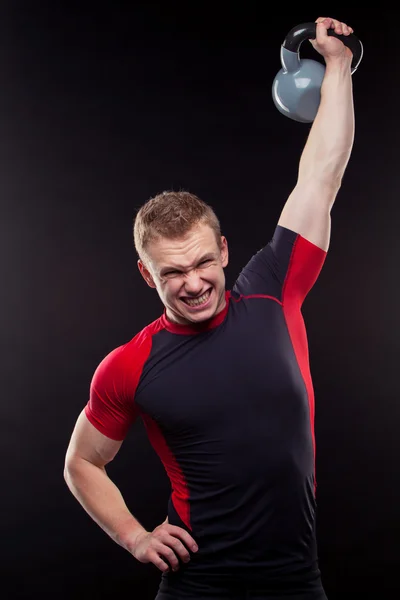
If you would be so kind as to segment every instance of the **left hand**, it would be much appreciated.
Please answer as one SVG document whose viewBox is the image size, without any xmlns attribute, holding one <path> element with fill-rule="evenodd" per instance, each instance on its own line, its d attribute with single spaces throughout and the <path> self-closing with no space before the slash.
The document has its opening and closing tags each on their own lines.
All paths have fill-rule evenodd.
<svg viewBox="0 0 400 600">
<path fill-rule="evenodd" d="M 328 36 L 327 32 L 330 28 L 334 29 L 335 33 L 346 36 L 353 33 L 353 29 L 346 24 L 335 19 L 323 17 L 319 17 L 316 21 L 317 25 L 316 30 L 316 39 L 310 41 L 316 51 L 320 53 L 324 58 L 326 62 L 346 57 L 352 59 L 352 51 L 338 39 L 332 36 Z"/>
</svg>

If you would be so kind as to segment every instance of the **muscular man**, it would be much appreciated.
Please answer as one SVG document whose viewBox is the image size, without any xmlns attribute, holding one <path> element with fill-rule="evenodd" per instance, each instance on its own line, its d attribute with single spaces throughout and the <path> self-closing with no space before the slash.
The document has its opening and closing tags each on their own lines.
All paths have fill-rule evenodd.
<svg viewBox="0 0 400 600">
<path fill-rule="evenodd" d="M 302 305 L 322 269 L 330 242 L 330 212 L 340 187 L 353 144 L 354 124 L 351 72 L 352 54 L 339 39 L 326 35 L 330 27 L 347 36 L 353 29 L 333 19 L 317 18 L 317 37 L 312 43 L 325 59 L 326 67 L 319 109 L 300 160 L 297 184 L 286 203 L 269 243 L 251 257 L 230 291 L 225 289 L 224 269 L 228 262 L 228 246 L 213 209 L 193 194 L 165 192 L 147 201 L 135 215 L 134 234 L 140 272 L 148 285 L 156 289 L 163 304 L 163 314 L 126 343 L 111 351 L 100 363 L 93 376 L 89 398 L 76 423 L 66 456 L 65 477 L 69 488 L 92 518 L 118 543 L 142 563 L 151 562 L 162 572 L 157 600 L 203 599 L 274 599 L 288 596 L 293 600 L 326 600 L 319 569 L 316 536 L 314 399 Z M 116 455 L 132 423 L 141 416 L 150 440 L 165 467 L 172 486 L 167 519 L 152 531 L 146 531 L 125 505 L 122 495 L 106 473 L 106 466 Z"/>
</svg>

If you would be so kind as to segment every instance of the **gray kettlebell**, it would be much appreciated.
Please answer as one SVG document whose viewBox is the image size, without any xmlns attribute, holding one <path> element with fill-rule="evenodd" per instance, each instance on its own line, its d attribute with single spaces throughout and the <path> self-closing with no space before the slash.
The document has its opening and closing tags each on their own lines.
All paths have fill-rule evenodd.
<svg viewBox="0 0 400 600">
<path fill-rule="evenodd" d="M 298 25 L 289 32 L 282 45 L 280 54 L 282 67 L 274 79 L 272 87 L 272 95 L 276 108 L 287 117 L 303 123 L 310 123 L 315 119 L 320 102 L 320 91 L 325 72 L 325 66 L 318 61 L 307 59 L 300 59 L 299 49 L 303 41 L 316 38 L 316 23 L 311 22 Z M 359 39 L 353 34 L 347 36 L 336 34 L 333 29 L 328 29 L 328 35 L 336 37 L 342 41 L 353 52 L 353 58 L 351 68 L 351 75 L 355 72 L 361 61 L 363 54 L 363 46 Z"/>
</svg>

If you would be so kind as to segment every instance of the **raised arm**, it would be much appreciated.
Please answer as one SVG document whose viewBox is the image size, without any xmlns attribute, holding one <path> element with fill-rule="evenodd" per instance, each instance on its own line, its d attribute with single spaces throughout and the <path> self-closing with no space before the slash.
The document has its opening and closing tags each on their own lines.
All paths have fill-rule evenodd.
<svg viewBox="0 0 400 600">
<path fill-rule="evenodd" d="M 350 157 L 354 139 L 354 112 L 351 69 L 352 53 L 340 40 L 327 34 L 327 29 L 332 28 L 339 34 L 348 35 L 353 32 L 352 28 L 334 19 L 321 17 L 316 20 L 317 24 L 316 40 L 312 41 L 313 47 L 325 58 L 326 70 L 321 89 L 321 100 L 318 112 L 312 126 L 300 160 L 297 184 L 286 202 L 280 217 L 278 224 L 296 232 L 325 251 L 328 250 L 330 239 L 330 212 L 342 183 L 342 179 Z"/>
</svg>

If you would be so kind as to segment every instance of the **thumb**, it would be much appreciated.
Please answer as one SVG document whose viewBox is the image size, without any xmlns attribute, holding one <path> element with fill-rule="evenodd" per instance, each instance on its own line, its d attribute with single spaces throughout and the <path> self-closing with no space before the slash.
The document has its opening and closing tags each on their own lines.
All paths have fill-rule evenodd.
<svg viewBox="0 0 400 600">
<path fill-rule="evenodd" d="M 316 50 L 316 44 L 324 42 L 328 35 L 327 31 L 332 25 L 333 21 L 329 18 L 322 18 L 316 22 L 316 37 L 308 40 Z"/>
<path fill-rule="evenodd" d="M 333 23 L 332 19 L 328 18 L 326 18 L 316 23 L 316 39 L 321 41 L 327 37 L 328 35 L 327 31 L 332 27 Z"/>
</svg>

